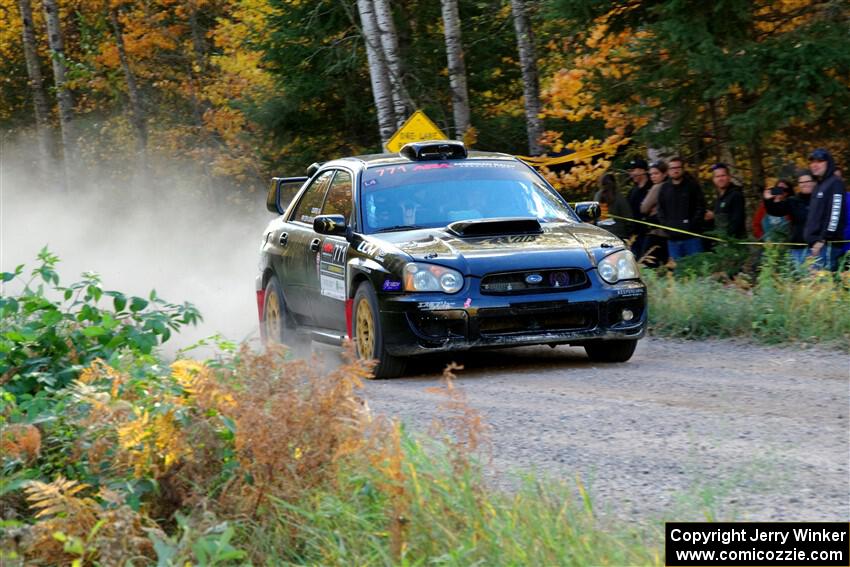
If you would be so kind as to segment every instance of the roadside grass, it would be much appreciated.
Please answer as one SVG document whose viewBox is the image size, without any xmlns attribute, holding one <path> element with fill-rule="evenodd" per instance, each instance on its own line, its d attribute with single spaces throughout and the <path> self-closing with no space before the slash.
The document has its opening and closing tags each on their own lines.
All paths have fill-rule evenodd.
<svg viewBox="0 0 850 567">
<path fill-rule="evenodd" d="M 158 358 L 154 348 L 199 316 L 191 305 L 178 306 L 102 290 L 95 276 L 63 288 L 54 267 L 59 260 L 45 251 L 27 280 L 22 267 L 2 275 L 2 281 L 20 293 L 0 296 L 0 510 L 0 562 L 4 565 L 409 565 L 660 565 L 660 536 L 597 521 L 586 493 L 578 500 L 565 488 L 529 480 L 519 492 L 505 495 L 486 486 L 479 456 L 486 429 L 460 389 L 454 387 L 450 368 L 441 387 L 431 389 L 441 397 L 441 420 L 429 435 L 414 439 L 399 424 L 371 415 L 358 394 L 370 365 L 353 360 L 327 373 L 314 361 L 293 359 L 283 346 L 258 352 L 224 343 L 213 361 L 180 359 L 168 365 Z"/>
<path fill-rule="evenodd" d="M 850 352 L 850 272 L 835 274 L 829 272 L 800 270 L 788 264 L 784 256 L 769 249 L 754 279 L 742 273 L 730 278 L 722 272 L 711 278 L 691 271 L 680 273 L 644 270 L 643 275 L 649 289 L 650 309 L 650 331 L 658 335 L 688 338 L 715 338 L 738 337 L 753 339 L 767 344 L 794 343 L 818 344 Z"/>
</svg>

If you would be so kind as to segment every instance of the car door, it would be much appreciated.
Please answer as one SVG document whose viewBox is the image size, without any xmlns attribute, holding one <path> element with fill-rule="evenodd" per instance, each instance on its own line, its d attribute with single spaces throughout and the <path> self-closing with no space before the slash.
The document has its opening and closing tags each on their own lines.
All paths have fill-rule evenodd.
<svg viewBox="0 0 850 567">
<path fill-rule="evenodd" d="M 317 326 L 327 329 L 345 331 L 346 270 L 349 244 L 344 237 L 335 235 L 315 235 L 322 240 L 315 261 L 318 268 L 318 285 L 310 291 Z M 323 215 L 337 214 L 345 217 L 349 225 L 351 224 L 353 203 L 352 199 L 353 177 L 351 172 L 339 169 L 335 174 L 329 188 L 321 211 Z"/>
<path fill-rule="evenodd" d="M 291 312 L 296 315 L 298 322 L 304 324 L 315 324 L 312 309 L 309 290 L 318 285 L 318 273 L 314 262 L 315 254 L 319 244 L 312 227 L 313 218 L 321 212 L 322 205 L 333 175 L 333 171 L 326 171 L 318 175 L 305 190 L 283 226 L 278 240 L 285 250 L 278 273 L 282 274 L 281 284 L 287 305 Z"/>
</svg>

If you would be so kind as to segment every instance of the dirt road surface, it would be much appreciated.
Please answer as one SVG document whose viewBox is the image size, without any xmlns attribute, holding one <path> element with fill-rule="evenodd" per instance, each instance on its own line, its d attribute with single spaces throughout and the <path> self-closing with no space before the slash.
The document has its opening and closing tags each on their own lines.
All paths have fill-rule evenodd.
<svg viewBox="0 0 850 567">
<path fill-rule="evenodd" d="M 627 364 L 604 365 L 588 361 L 582 349 L 538 347 L 480 352 L 454 358 L 465 366 L 456 381 L 490 427 L 491 461 L 487 466 L 488 476 L 496 485 L 508 489 L 517 484 L 517 472 L 532 469 L 547 477 L 574 483 L 577 474 L 589 489 L 597 509 L 624 519 L 701 520 L 707 514 L 725 520 L 850 520 L 850 355 L 830 350 L 761 347 L 732 341 L 679 341 L 650 338 L 641 341 L 633 359 Z M 437 412 L 441 398 L 424 390 L 437 384 L 447 358 L 417 365 L 413 377 L 367 383 L 366 396 L 373 412 L 399 417 L 414 431 L 426 431 Z"/>
</svg>

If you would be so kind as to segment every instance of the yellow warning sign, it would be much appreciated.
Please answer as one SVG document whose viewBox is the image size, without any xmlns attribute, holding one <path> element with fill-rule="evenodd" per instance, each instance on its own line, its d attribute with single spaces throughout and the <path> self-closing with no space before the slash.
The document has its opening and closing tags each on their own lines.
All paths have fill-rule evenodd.
<svg viewBox="0 0 850 567">
<path fill-rule="evenodd" d="M 420 110 L 416 110 L 406 121 L 393 135 L 388 141 L 386 145 L 387 151 L 393 153 L 397 152 L 407 143 L 429 140 L 445 140 L 449 138 Z"/>
</svg>

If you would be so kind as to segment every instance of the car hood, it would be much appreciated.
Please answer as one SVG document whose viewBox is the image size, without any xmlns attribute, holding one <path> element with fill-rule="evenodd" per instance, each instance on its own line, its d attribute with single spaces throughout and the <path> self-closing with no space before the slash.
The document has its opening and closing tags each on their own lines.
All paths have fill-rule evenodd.
<svg viewBox="0 0 850 567">
<path fill-rule="evenodd" d="M 544 223 L 540 234 L 519 234 L 461 237 L 443 228 L 439 228 L 380 234 L 380 239 L 409 256 L 414 260 L 444 265 L 457 269 L 468 275 L 480 275 L 501 271 L 573 267 L 592 269 L 600 259 L 617 249 L 625 248 L 623 241 L 605 230 L 588 224 L 572 223 Z"/>
</svg>

